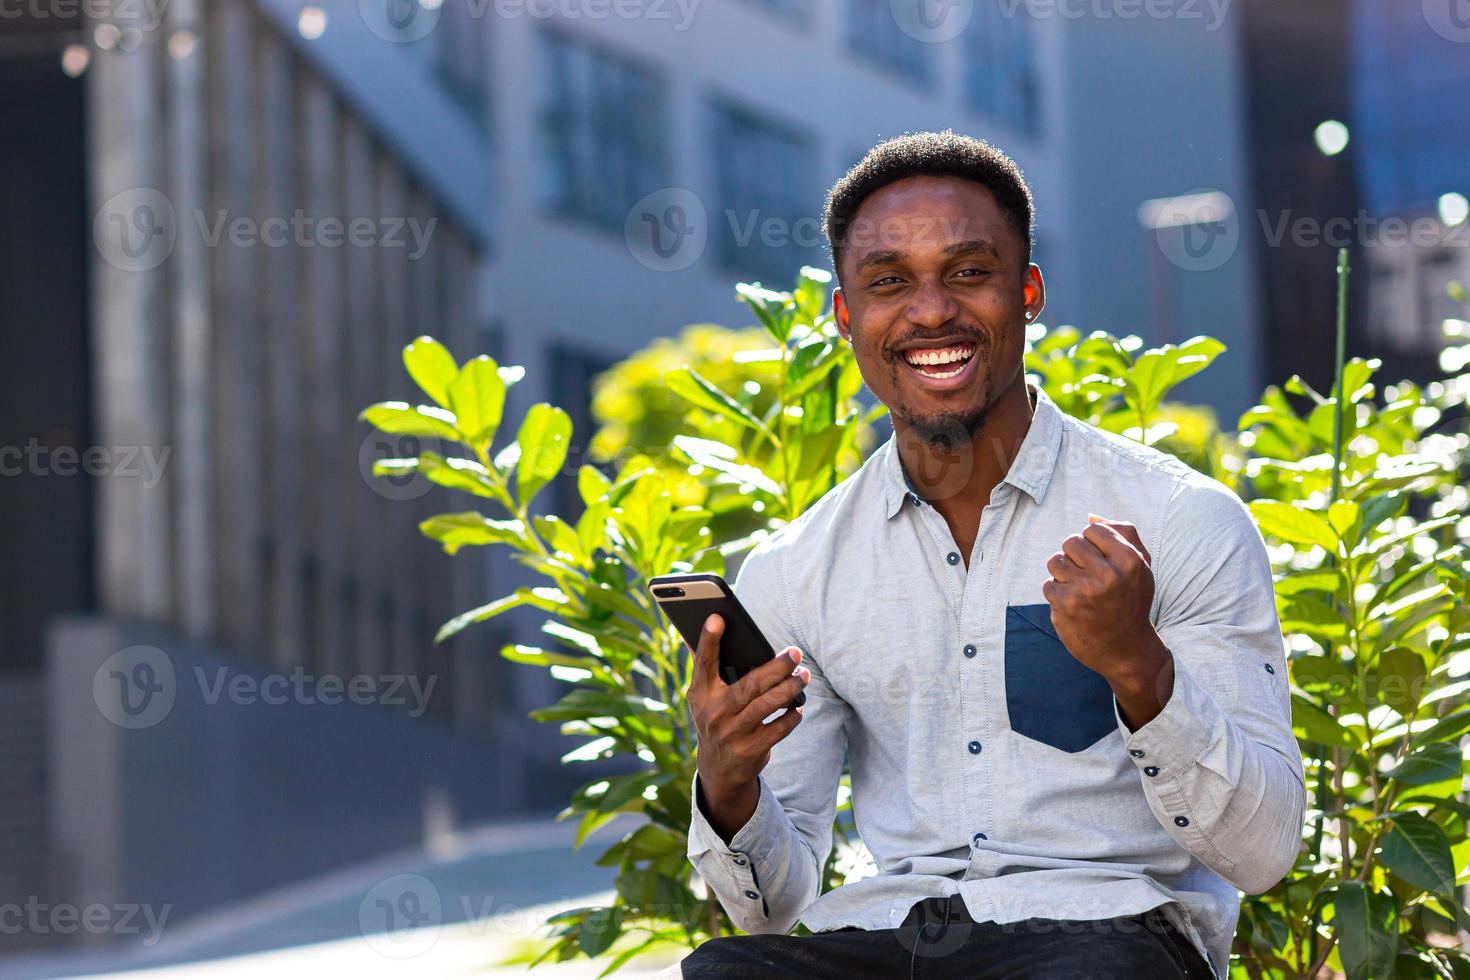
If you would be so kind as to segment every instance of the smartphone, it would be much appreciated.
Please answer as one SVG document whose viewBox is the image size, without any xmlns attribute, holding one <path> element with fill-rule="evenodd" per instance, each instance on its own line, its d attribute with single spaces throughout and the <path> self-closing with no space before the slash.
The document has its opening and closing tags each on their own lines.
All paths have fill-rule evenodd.
<svg viewBox="0 0 1470 980">
<path fill-rule="evenodd" d="M 720 576 L 710 573 L 658 575 L 649 581 L 649 588 L 655 601 L 675 626 L 691 650 L 697 649 L 706 619 L 715 612 L 722 616 L 725 626 L 720 642 L 720 675 L 727 684 L 733 684 L 751 670 L 774 658 L 775 651 L 728 585 Z M 792 704 L 799 707 L 806 702 L 804 692 L 798 692 Z"/>
</svg>

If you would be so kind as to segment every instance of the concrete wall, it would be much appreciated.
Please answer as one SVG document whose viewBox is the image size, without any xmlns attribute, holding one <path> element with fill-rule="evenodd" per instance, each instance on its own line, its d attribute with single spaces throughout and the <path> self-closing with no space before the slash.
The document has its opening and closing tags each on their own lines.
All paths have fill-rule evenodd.
<svg viewBox="0 0 1470 980">
<path fill-rule="evenodd" d="M 59 899 L 75 905 L 133 903 L 168 906 L 175 922 L 214 906 L 397 848 L 416 847 L 464 824 L 507 814 L 489 741 L 455 734 L 434 720 L 407 717 L 423 702 L 408 687 L 394 688 L 394 675 L 343 677 L 339 704 L 328 704 L 327 674 L 295 680 L 290 670 L 267 672 L 153 627 L 93 617 L 61 621 L 49 633 L 45 665 L 53 844 L 60 870 Z M 426 690 L 430 699 L 450 696 L 437 686 Z M 355 682 L 359 703 L 347 703 Z"/>
</svg>

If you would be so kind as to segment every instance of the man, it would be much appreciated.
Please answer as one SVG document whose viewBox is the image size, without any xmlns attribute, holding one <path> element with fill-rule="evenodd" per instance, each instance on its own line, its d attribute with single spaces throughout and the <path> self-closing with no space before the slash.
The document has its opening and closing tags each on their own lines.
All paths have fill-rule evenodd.
<svg viewBox="0 0 1470 980">
<path fill-rule="evenodd" d="M 1288 682 L 1267 554 L 1247 510 L 1230 491 L 1172 458 L 1068 418 L 1023 376 L 1025 330 L 1045 305 L 1044 278 L 1030 259 L 1032 201 L 1020 170 L 986 143 L 947 132 L 909 135 L 878 145 L 829 192 L 824 222 L 838 278 L 833 313 L 871 391 L 890 408 L 895 433 L 855 474 L 749 554 L 733 588 L 781 655 L 732 686 L 717 676 L 720 617 L 706 624 L 688 697 L 700 740 L 689 858 L 737 925 L 751 934 L 708 941 L 681 964 L 683 977 L 1225 977 L 1240 890 L 1264 892 L 1291 868 L 1306 807 L 1301 760 L 1290 726 Z M 855 821 L 880 873 L 819 896 L 843 758 L 850 764 Z M 806 706 L 780 711 L 803 688 Z M 814 935 L 786 936 L 799 919 Z"/>
</svg>

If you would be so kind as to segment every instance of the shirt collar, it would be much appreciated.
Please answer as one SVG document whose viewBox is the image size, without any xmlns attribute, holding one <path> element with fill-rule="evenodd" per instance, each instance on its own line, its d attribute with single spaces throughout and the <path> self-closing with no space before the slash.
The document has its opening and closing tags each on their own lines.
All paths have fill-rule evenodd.
<svg viewBox="0 0 1470 980">
<path fill-rule="evenodd" d="M 1028 386 L 1035 395 L 1035 406 L 1030 427 L 1015 458 L 1002 482 L 1025 492 L 1037 503 L 1042 502 L 1058 459 L 1063 425 L 1062 412 L 1043 390 L 1034 386 Z M 891 518 L 899 511 L 914 488 L 903 468 L 894 436 L 890 437 L 878 451 L 884 455 L 880 461 L 884 474 L 885 517 Z"/>
</svg>

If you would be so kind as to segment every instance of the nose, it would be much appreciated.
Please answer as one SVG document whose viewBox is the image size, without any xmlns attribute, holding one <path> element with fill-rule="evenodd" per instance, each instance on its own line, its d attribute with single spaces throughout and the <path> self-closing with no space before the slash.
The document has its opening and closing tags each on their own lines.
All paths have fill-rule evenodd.
<svg viewBox="0 0 1470 980">
<path fill-rule="evenodd" d="M 959 314 L 959 305 L 949 291 L 941 282 L 935 279 L 925 279 L 911 295 L 910 300 L 905 310 L 905 317 L 916 326 L 928 329 L 939 329 L 951 321 Z"/>
</svg>

